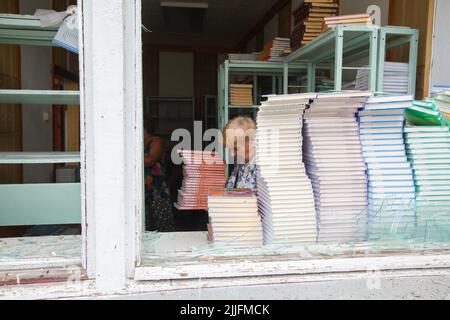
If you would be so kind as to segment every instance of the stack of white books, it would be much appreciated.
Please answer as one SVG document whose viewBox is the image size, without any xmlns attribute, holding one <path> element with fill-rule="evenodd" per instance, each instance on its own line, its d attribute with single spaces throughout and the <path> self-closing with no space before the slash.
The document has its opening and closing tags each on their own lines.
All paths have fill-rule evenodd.
<svg viewBox="0 0 450 320">
<path fill-rule="evenodd" d="M 258 198 L 259 210 L 262 217 L 265 244 L 314 244 L 317 240 L 317 226 L 314 199 L 311 183 L 306 174 L 302 154 L 302 134 L 303 116 L 306 105 L 316 94 L 294 94 L 269 97 L 268 101 L 263 102 L 257 117 L 257 148 L 258 180 Z"/>
<path fill-rule="evenodd" d="M 383 92 L 388 93 L 401 95 L 405 95 L 408 93 L 409 69 L 409 63 L 393 62 L 385 62 L 384 73 L 383 88 Z M 361 90 L 368 90 L 369 84 L 369 80 L 370 70 L 364 69 L 358 70 L 356 81 L 356 89 Z"/>
<path fill-rule="evenodd" d="M 405 127 L 407 151 L 408 158 L 412 165 L 413 169 L 416 188 L 416 194 L 417 214 L 427 214 L 427 212 L 436 211 L 437 208 L 445 208 L 447 213 L 450 205 L 450 132 L 448 127 L 432 126 Z"/>
<path fill-rule="evenodd" d="M 284 61 L 285 59 L 284 55 L 289 54 L 291 51 L 290 42 L 290 38 L 275 37 L 272 41 L 268 46 L 265 53 L 263 53 L 265 60 L 279 62 Z"/>
<path fill-rule="evenodd" d="M 257 199 L 252 190 L 246 189 L 235 189 L 231 190 L 225 189 L 210 189 L 208 193 L 208 208 L 210 223 L 210 234 L 212 242 L 217 246 L 238 247 L 259 247 L 263 245 L 263 236 L 261 220 L 258 211 Z"/>
<path fill-rule="evenodd" d="M 368 240 L 382 240 L 394 236 L 405 236 L 407 232 L 413 230 L 415 221 L 415 188 L 412 169 L 407 157 L 403 134 L 405 121 L 405 109 L 413 105 L 413 96 L 380 96 L 369 98 L 363 110 L 359 112 L 360 128 L 360 136 L 364 158 L 368 168 L 368 212 L 369 216 L 368 225 Z"/>
<path fill-rule="evenodd" d="M 318 97 L 305 113 L 304 140 L 305 138 L 304 155 L 307 172 L 312 182 L 315 196 L 319 230 L 318 241 L 322 243 L 333 242 L 351 242 L 362 241 L 365 236 L 364 220 L 367 220 L 367 183 L 366 168 L 362 153 L 358 124 L 356 116 L 358 109 L 362 108 L 367 98 L 373 94 L 369 92 L 354 91 L 345 93 L 318 94 Z"/>
<path fill-rule="evenodd" d="M 229 53 L 228 56 L 228 60 L 235 61 L 239 60 L 246 61 L 256 61 L 260 58 L 258 57 L 262 54 L 259 52 L 255 52 L 257 53 Z"/>
</svg>

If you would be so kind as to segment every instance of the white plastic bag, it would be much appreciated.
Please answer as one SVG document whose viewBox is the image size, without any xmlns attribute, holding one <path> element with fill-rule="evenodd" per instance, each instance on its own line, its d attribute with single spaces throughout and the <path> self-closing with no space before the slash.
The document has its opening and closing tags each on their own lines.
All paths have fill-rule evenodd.
<svg viewBox="0 0 450 320">
<path fill-rule="evenodd" d="M 65 48 L 70 51 L 79 54 L 78 37 L 78 30 L 79 32 L 78 23 L 78 18 L 76 14 L 75 15 L 71 15 L 66 18 L 61 25 L 54 39 L 53 38 L 53 43 L 58 46 Z"/>
<path fill-rule="evenodd" d="M 66 11 L 62 12 L 56 12 L 55 10 L 37 9 L 35 12 L 34 16 L 38 18 L 42 27 L 47 27 L 55 25 L 61 24 L 59 29 L 53 41 L 55 45 L 65 48 L 70 51 L 74 52 L 78 54 L 78 27 L 77 6 L 69 6 Z"/>
</svg>

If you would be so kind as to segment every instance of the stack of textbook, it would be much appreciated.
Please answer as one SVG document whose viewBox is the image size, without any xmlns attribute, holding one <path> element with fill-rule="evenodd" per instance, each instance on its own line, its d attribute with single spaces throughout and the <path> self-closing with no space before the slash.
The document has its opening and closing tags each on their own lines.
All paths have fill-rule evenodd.
<svg viewBox="0 0 450 320">
<path fill-rule="evenodd" d="M 235 106 L 252 106 L 253 104 L 253 85 L 251 84 L 231 84 L 230 87 L 230 105 Z"/>
<path fill-rule="evenodd" d="M 261 221 L 258 211 L 257 199 L 252 190 L 244 189 L 236 189 L 232 190 L 224 189 L 210 189 L 208 195 L 208 207 L 210 222 L 210 229 L 212 241 L 215 245 L 236 247 L 259 246 L 263 246 L 263 235 Z"/>
<path fill-rule="evenodd" d="M 174 206 L 179 210 L 207 210 L 208 206 L 207 204 L 208 190 L 210 188 L 224 188 L 226 181 L 226 165 L 219 153 L 212 152 L 192 151 L 184 150 L 179 152 L 183 159 L 184 165 L 183 169 L 184 177 L 181 189 L 179 190 L 178 197 L 178 203 Z"/>
<path fill-rule="evenodd" d="M 258 61 L 261 54 L 260 52 L 256 52 L 254 53 L 229 53 L 228 56 L 228 60 L 233 61 Z"/>
<path fill-rule="evenodd" d="M 407 158 L 403 134 L 405 119 L 405 109 L 412 106 L 413 96 L 380 96 L 369 98 L 363 111 L 359 112 L 360 128 L 360 136 L 363 153 L 368 169 L 368 212 L 369 216 L 368 227 L 368 236 L 370 240 L 382 240 L 394 234 L 403 234 L 413 227 L 415 220 L 415 189 L 412 168 Z"/>
<path fill-rule="evenodd" d="M 291 44 L 293 49 L 297 49 L 303 45 L 309 43 L 321 34 L 324 28 L 324 18 L 338 15 L 339 5 L 336 0 L 312 0 L 310 1 L 304 1 L 294 12 L 294 28 L 291 35 Z"/>
<path fill-rule="evenodd" d="M 360 24 L 371 25 L 372 23 L 372 19 L 370 14 L 368 13 L 362 13 L 360 14 L 345 15 L 337 16 L 325 17 L 324 19 L 327 27 L 331 27 L 341 25 L 362 25 Z"/>
<path fill-rule="evenodd" d="M 383 87 L 383 92 L 386 93 L 400 95 L 405 95 L 408 93 L 409 71 L 409 63 L 391 62 L 385 62 L 384 70 Z M 369 86 L 369 79 L 370 71 L 366 65 L 363 69 L 358 70 L 356 78 L 356 88 L 359 90 L 368 90 Z"/>
<path fill-rule="evenodd" d="M 426 214 L 427 210 L 433 207 L 449 208 L 450 204 L 450 131 L 448 126 L 413 126 L 405 128 L 407 149 L 408 157 L 413 166 L 416 189 L 416 198 L 418 213 Z"/>
<path fill-rule="evenodd" d="M 366 167 L 363 157 L 356 114 L 366 100 L 372 93 L 368 92 L 349 92 L 343 93 L 319 94 L 305 114 L 304 141 L 304 156 L 308 175 L 311 179 L 315 195 L 319 232 L 318 238 L 319 242 L 346 242 L 361 241 L 365 236 L 365 231 L 361 226 L 361 219 L 366 219 L 365 211 L 367 206 L 367 184 Z"/>
<path fill-rule="evenodd" d="M 449 211 L 450 203 L 450 132 L 448 127 L 436 126 L 418 126 L 405 128 L 408 156 L 413 166 L 416 189 L 417 218 L 416 221 L 416 238 L 423 243 L 438 242 L 449 241 L 450 223 L 450 215 Z"/>
<path fill-rule="evenodd" d="M 285 60 L 285 56 L 291 53 L 291 47 L 289 38 L 275 37 L 271 42 L 266 45 L 261 55 L 261 60 L 268 61 L 276 61 L 280 62 Z"/>
<path fill-rule="evenodd" d="M 450 120 L 450 89 L 448 90 L 442 91 L 433 95 L 432 100 L 435 104 L 438 109 L 444 114 L 446 118 Z"/>
<path fill-rule="evenodd" d="M 306 174 L 302 154 L 302 130 L 303 116 L 306 105 L 316 94 L 294 94 L 269 97 L 268 101 L 262 103 L 257 116 L 257 143 L 258 185 L 258 200 L 259 210 L 262 217 L 265 244 L 289 244 L 316 243 L 317 235 L 316 215 L 314 205 L 314 198 L 310 180 Z"/>
</svg>

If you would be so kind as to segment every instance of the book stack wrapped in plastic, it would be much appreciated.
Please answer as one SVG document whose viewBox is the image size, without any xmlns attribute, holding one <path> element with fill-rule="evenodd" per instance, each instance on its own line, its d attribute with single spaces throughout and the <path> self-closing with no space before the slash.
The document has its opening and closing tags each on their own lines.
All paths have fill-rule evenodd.
<svg viewBox="0 0 450 320">
<path fill-rule="evenodd" d="M 307 173 L 311 180 L 314 189 L 318 226 L 318 243 L 337 242 L 351 242 L 362 241 L 365 237 L 366 230 L 361 227 L 361 219 L 367 219 L 367 185 L 366 166 L 363 157 L 358 125 L 356 115 L 368 97 L 373 95 L 369 92 L 352 91 L 341 93 L 319 94 L 305 114 L 304 139 L 304 157 Z"/>
<path fill-rule="evenodd" d="M 210 223 L 211 242 L 218 246 L 233 247 L 259 247 L 263 245 L 263 234 L 261 220 L 258 211 L 257 199 L 253 191 L 249 189 L 210 189 L 208 193 L 208 208 Z"/>
<path fill-rule="evenodd" d="M 429 99 L 419 101 L 414 101 L 413 106 L 406 109 L 406 118 L 409 125 L 416 126 L 445 126 L 450 127 L 450 121 L 440 109 L 436 105 L 434 100 Z"/>
<path fill-rule="evenodd" d="M 435 104 L 438 109 L 444 114 L 446 118 L 450 120 L 450 89 L 444 91 L 442 91 L 432 95 L 432 100 Z"/>
<path fill-rule="evenodd" d="M 405 122 L 405 109 L 412 106 L 413 96 L 380 96 L 369 98 L 363 110 L 359 112 L 360 130 L 360 136 L 364 158 L 367 165 L 368 185 L 368 240 L 386 240 L 392 237 L 405 236 L 414 229 L 415 217 L 415 188 L 412 169 L 407 157 L 403 134 Z"/>
<path fill-rule="evenodd" d="M 224 188 L 226 181 L 226 165 L 222 157 L 219 153 L 213 152 L 193 151 L 183 150 L 178 152 L 182 157 L 184 165 L 183 170 L 184 177 L 181 188 L 178 194 L 178 201 L 175 207 L 179 210 L 208 210 L 208 205 L 207 200 L 209 188 Z"/>
<path fill-rule="evenodd" d="M 295 94 L 269 97 L 268 101 L 262 103 L 257 116 L 257 141 L 258 203 L 263 225 L 265 244 L 315 244 L 317 239 L 317 232 L 316 215 L 314 205 L 314 197 L 310 180 L 306 174 L 303 162 L 302 147 L 303 142 L 302 136 L 303 116 L 306 105 L 316 94 Z"/>
</svg>

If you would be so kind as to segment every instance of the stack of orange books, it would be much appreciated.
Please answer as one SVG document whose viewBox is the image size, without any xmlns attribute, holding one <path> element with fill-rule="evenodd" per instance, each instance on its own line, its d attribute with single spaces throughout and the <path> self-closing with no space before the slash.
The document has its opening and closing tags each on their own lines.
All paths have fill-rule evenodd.
<svg viewBox="0 0 450 320">
<path fill-rule="evenodd" d="M 291 46 L 293 49 L 297 49 L 303 45 L 308 43 L 313 40 L 323 32 L 324 28 L 324 18 L 338 15 L 339 7 L 335 0 L 309 0 L 311 1 L 306 1 L 293 13 L 294 17 L 294 29 L 291 35 Z"/>
<path fill-rule="evenodd" d="M 253 85 L 251 84 L 231 84 L 230 87 L 230 105 L 235 106 L 252 106 L 253 104 Z"/>
<path fill-rule="evenodd" d="M 370 25 L 372 24 L 372 19 L 370 14 L 368 13 L 363 13 L 361 14 L 347 15 L 331 17 L 324 18 L 327 27 L 331 27 L 341 25 L 359 25 L 363 24 Z"/>
<path fill-rule="evenodd" d="M 184 150 L 179 152 L 183 159 L 184 166 L 183 169 L 184 177 L 181 189 L 179 191 L 177 204 L 174 206 L 179 210 L 207 210 L 208 206 L 207 202 L 208 194 L 208 190 L 211 188 L 224 188 L 226 181 L 226 165 L 221 155 L 215 152 L 191 151 Z"/>
</svg>

